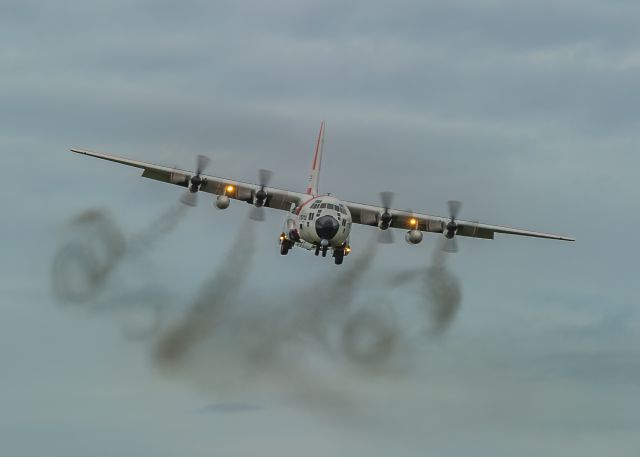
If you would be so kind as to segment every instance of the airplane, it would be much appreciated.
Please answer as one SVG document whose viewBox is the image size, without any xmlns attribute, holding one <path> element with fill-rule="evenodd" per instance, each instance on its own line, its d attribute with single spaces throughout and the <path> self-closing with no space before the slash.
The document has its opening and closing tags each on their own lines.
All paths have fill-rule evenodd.
<svg viewBox="0 0 640 457">
<path fill-rule="evenodd" d="M 306 191 L 301 192 L 279 189 L 268 185 L 273 172 L 259 169 L 258 184 L 247 183 L 231 179 L 211 176 L 202 173 L 210 161 L 206 156 L 198 156 L 195 172 L 167 167 L 88 150 L 72 148 L 73 152 L 142 169 L 142 177 L 148 178 L 185 187 L 187 192 L 182 199 L 183 203 L 194 207 L 198 192 L 202 191 L 216 195 L 215 206 L 222 210 L 229 207 L 231 200 L 243 201 L 255 206 L 250 215 L 251 219 L 264 221 L 264 207 L 287 211 L 283 228 L 279 238 L 281 255 L 287 255 L 293 247 L 299 247 L 313 252 L 317 256 L 327 257 L 328 250 L 338 266 L 351 251 L 350 238 L 352 223 L 377 227 L 380 231 L 379 241 L 385 243 L 393 241 L 390 229 L 406 229 L 405 240 L 412 245 L 419 244 L 423 238 L 423 231 L 441 234 L 445 241 L 443 249 L 448 252 L 458 251 L 455 237 L 461 236 L 493 240 L 496 233 L 569 241 L 576 240 L 565 236 L 467 221 L 457 219 L 462 204 L 457 201 L 448 201 L 449 217 L 443 217 L 392 208 L 393 192 L 380 192 L 381 205 L 370 205 L 341 200 L 330 194 L 321 194 L 318 187 L 323 153 L 325 125 L 323 121 L 316 141 L 311 170 Z"/>
</svg>

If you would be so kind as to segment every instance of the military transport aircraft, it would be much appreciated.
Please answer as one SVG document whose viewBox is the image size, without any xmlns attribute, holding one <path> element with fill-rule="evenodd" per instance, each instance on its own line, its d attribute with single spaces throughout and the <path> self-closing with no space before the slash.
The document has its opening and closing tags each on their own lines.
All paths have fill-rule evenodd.
<svg viewBox="0 0 640 457">
<path fill-rule="evenodd" d="M 345 256 L 350 253 L 350 232 L 353 223 L 377 227 L 380 231 L 379 242 L 392 242 L 391 228 L 406 230 L 405 240 L 410 244 L 418 244 L 423 240 L 423 232 L 441 233 L 445 238 L 444 251 L 453 252 L 457 250 L 455 236 L 465 236 L 492 240 L 495 233 L 507 234 L 570 241 L 575 239 L 563 236 L 462 220 L 457 219 L 462 203 L 455 201 L 448 201 L 449 217 L 442 217 L 391 208 L 393 193 L 384 191 L 380 194 L 381 206 L 343 201 L 329 194 L 319 194 L 318 187 L 324 142 L 325 124 L 322 121 L 316 144 L 307 188 L 305 193 L 280 189 L 268 186 L 272 173 L 268 170 L 259 170 L 258 185 L 202 174 L 210 159 L 199 155 L 195 172 L 162 166 L 82 149 L 70 149 L 74 152 L 142 169 L 142 177 L 183 186 L 188 189 L 181 201 L 194 207 L 199 190 L 216 195 L 215 204 L 218 209 L 226 209 L 232 200 L 244 201 L 255 206 L 250 215 L 253 220 L 264 220 L 264 207 L 287 211 L 282 232 L 279 237 L 281 254 L 286 255 L 295 245 L 326 257 L 329 248 L 336 264 L 341 264 Z"/>
</svg>

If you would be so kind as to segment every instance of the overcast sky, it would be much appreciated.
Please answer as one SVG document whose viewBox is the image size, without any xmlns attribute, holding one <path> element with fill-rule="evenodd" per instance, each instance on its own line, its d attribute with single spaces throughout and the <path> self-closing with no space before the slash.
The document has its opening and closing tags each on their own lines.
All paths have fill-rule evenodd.
<svg viewBox="0 0 640 457">
<path fill-rule="evenodd" d="M 5 455 L 274 456 L 278 455 L 447 456 L 635 456 L 640 446 L 640 333 L 636 239 L 640 134 L 640 3 L 632 1 L 351 1 L 64 1 L 0 0 L 0 151 L 3 169 L 0 281 L 0 443 Z M 52 264 L 61 247 L 78 235 L 68 221 L 90 208 L 104 208 L 125 238 L 135 237 L 179 200 L 181 189 L 139 177 L 136 170 L 69 153 L 68 147 L 85 147 L 157 163 L 192 168 L 197 153 L 211 156 L 210 173 L 254 182 L 259 168 L 273 169 L 275 187 L 304 190 L 319 123 L 327 121 L 321 190 L 351 201 L 377 203 L 380 190 L 395 190 L 395 206 L 444 215 L 448 199 L 462 200 L 465 219 L 576 236 L 576 244 L 503 236 L 491 241 L 464 239 L 447 265 L 460 284 L 463 301 L 449 329 L 439 337 L 421 338 L 412 333 L 415 313 L 402 308 L 423 292 L 414 282 L 389 292 L 385 279 L 400 271 L 424 269 L 437 250 L 438 236 L 428 234 L 421 245 L 394 244 L 381 246 L 355 291 L 354 306 L 392 309 L 404 336 L 391 364 L 375 370 L 353 370 L 311 351 L 263 372 L 228 347 L 247 342 L 235 334 L 269 334 L 275 314 L 247 305 L 240 325 L 219 328 L 198 348 L 189 368 L 169 377 L 154 360 L 155 337 L 135 338 L 156 316 L 143 307 L 132 309 L 135 299 L 112 299 L 117 292 L 165 306 L 175 320 L 204 294 L 217 267 L 233 258 L 232 242 L 242 235 L 251 255 L 241 276 L 242 302 L 278 304 L 284 321 L 324 286 L 336 288 L 335 264 L 298 250 L 281 258 L 276 243 L 284 215 L 273 210 L 259 227 L 247 228 L 246 205 L 238 202 L 224 212 L 214 210 L 211 195 L 201 196 L 200 206 L 180 214 L 176 229 L 129 256 L 108 281 L 106 305 L 66 306 L 52 292 Z M 352 238 L 354 252 L 341 268 L 347 273 L 365 251 L 371 228 L 355 228 Z M 286 354 L 306 337 L 298 335 L 279 340 Z"/>
</svg>

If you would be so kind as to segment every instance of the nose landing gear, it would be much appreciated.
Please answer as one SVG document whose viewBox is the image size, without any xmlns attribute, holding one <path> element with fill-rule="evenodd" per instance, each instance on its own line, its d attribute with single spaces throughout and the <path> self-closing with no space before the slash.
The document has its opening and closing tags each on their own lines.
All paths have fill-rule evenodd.
<svg viewBox="0 0 640 457">
<path fill-rule="evenodd" d="M 319 246 L 316 247 L 316 257 L 321 249 L 322 255 L 322 257 L 326 257 L 329 245 L 329 241 L 326 239 L 322 239 Z"/>
</svg>

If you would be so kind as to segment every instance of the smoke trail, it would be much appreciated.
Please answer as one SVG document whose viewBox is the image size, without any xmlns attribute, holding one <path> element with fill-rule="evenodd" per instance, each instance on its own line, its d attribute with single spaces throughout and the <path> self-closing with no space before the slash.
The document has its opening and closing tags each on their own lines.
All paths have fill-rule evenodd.
<svg viewBox="0 0 640 457">
<path fill-rule="evenodd" d="M 97 209 L 90 209 L 76 216 L 66 228 L 67 234 L 71 236 L 72 241 L 61 248 L 54 258 L 52 269 L 52 286 L 55 296 L 63 301 L 77 304 L 90 301 L 99 293 L 105 281 L 121 258 L 126 248 L 126 244 L 124 236 L 106 211 Z"/>
<path fill-rule="evenodd" d="M 363 283 L 373 265 L 378 248 L 375 235 L 341 267 L 322 277 L 303 282 L 303 287 L 290 286 L 275 291 L 259 292 L 245 287 L 256 247 L 255 224 L 243 223 L 227 255 L 200 290 L 188 309 L 172 322 L 167 322 L 163 310 L 172 304 L 164 289 L 151 287 L 113 294 L 112 272 L 128 255 L 146 252 L 163 236 L 175 229 L 186 207 L 181 205 L 169 209 L 143 231 L 127 240 L 105 211 L 92 210 L 84 213 L 69 224 L 75 242 L 64 247 L 54 261 L 53 286 L 58 297 L 73 303 L 88 303 L 94 312 L 128 311 L 123 317 L 127 337 L 139 339 L 153 337 L 152 356 L 161 372 L 178 375 L 220 396 L 265 389 L 286 395 L 289 400 L 346 408 L 353 394 L 340 379 L 349 382 L 351 374 L 397 374 L 399 363 L 406 361 L 407 329 L 400 326 L 395 315 L 396 298 L 387 291 L 419 279 L 422 286 L 420 298 L 428 315 L 427 334 L 440 334 L 452 323 L 462 297 L 458 281 L 446 268 L 445 256 L 438 250 L 427 268 L 402 272 L 381 283 L 383 290 L 370 291 L 370 285 Z M 332 379 L 327 378 L 326 372 L 334 373 Z"/>
<path fill-rule="evenodd" d="M 356 297 L 359 285 L 373 264 L 374 259 L 377 253 L 378 246 L 373 237 L 364 243 L 362 252 L 354 256 L 346 267 L 333 272 L 325 277 L 314 280 L 312 286 L 301 289 L 294 294 L 294 303 L 299 303 L 290 316 L 287 325 L 293 333 L 303 332 L 314 337 L 320 342 L 326 342 L 328 327 L 337 319 L 343 318 Z"/>
<path fill-rule="evenodd" d="M 346 405 L 347 399 L 339 386 L 333 386 L 317 371 L 319 366 L 335 371 L 337 362 L 346 358 L 352 363 L 370 365 L 378 363 L 390 353 L 394 344 L 395 330 L 389 332 L 387 322 L 372 311 L 353 313 L 351 306 L 356 298 L 359 285 L 371 266 L 377 250 L 376 243 L 368 243 L 346 268 L 342 268 L 314 281 L 312 285 L 284 295 L 258 294 L 242 287 L 252 260 L 253 232 L 239 232 L 224 265 L 217 269 L 183 317 L 159 339 L 153 350 L 154 359 L 161 369 L 185 376 L 200 387 L 213 390 L 217 395 L 255 389 L 273 389 L 298 402 L 320 401 L 324 404 L 337 402 Z M 346 326 L 346 338 L 342 329 Z"/>
<path fill-rule="evenodd" d="M 398 341 L 401 335 L 400 330 L 395 323 L 394 317 L 390 309 L 385 313 L 368 309 L 362 309 L 357 311 L 343 324 L 342 345 L 344 352 L 350 360 L 369 370 L 384 367 L 394 353 L 397 348 Z"/>
<path fill-rule="evenodd" d="M 218 266 L 212 277 L 203 287 L 194 303 L 190 307 L 181 321 L 161 337 L 154 354 L 157 362 L 166 367 L 176 365 L 188 352 L 190 348 L 209 335 L 228 311 L 229 302 L 238 292 L 245 279 L 252 262 L 255 245 L 254 223 L 243 224 L 244 229 L 239 232 L 227 256 L 227 260 Z"/>
<path fill-rule="evenodd" d="M 113 282 L 114 271 L 128 258 L 148 252 L 160 238 L 174 230 L 181 219 L 186 208 L 182 205 L 174 205 L 165 211 L 143 230 L 128 240 L 107 211 L 102 209 L 89 209 L 74 217 L 65 228 L 65 235 L 68 240 L 60 249 L 53 259 L 51 275 L 51 286 L 55 297 L 60 304 L 83 306 L 83 310 L 98 314 L 114 314 L 121 318 L 123 335 L 129 339 L 143 339 L 149 337 L 159 330 L 165 320 L 165 311 L 172 302 L 171 293 L 158 286 L 137 284 L 132 287 L 121 283 L 116 286 Z"/>
<path fill-rule="evenodd" d="M 52 288 L 56 297 L 63 302 L 72 303 L 88 303 L 100 293 L 106 281 L 125 255 L 147 251 L 163 236 L 174 230 L 181 219 L 185 210 L 184 205 L 177 205 L 168 209 L 142 231 L 128 241 L 107 211 L 100 209 L 88 209 L 72 219 L 65 229 L 69 242 L 63 245 L 54 258 L 52 268 Z"/>
<path fill-rule="evenodd" d="M 439 335 L 443 333 L 449 328 L 458 312 L 462 298 L 462 293 L 459 280 L 449 270 L 446 265 L 446 258 L 448 254 L 444 252 L 442 244 L 435 249 L 429 266 L 423 269 L 415 269 L 403 271 L 395 274 L 388 281 L 388 285 L 393 288 L 403 286 L 417 279 L 421 279 L 423 306 L 429 318 L 425 331 L 431 335 Z"/>
<path fill-rule="evenodd" d="M 173 232 L 178 226 L 183 219 L 189 207 L 181 203 L 177 203 L 168 208 L 158 217 L 142 231 L 134 236 L 128 244 L 132 253 L 148 251 L 155 243 L 159 242 L 161 238 Z"/>
<path fill-rule="evenodd" d="M 429 333 L 437 335 L 441 334 L 449 328 L 458 311 L 462 297 L 461 288 L 458 279 L 446 268 L 446 254 L 441 250 L 436 250 L 432 259 L 432 263 L 426 270 L 426 276 L 423 284 L 426 294 L 430 297 L 431 304 L 428 308 L 430 316 L 430 324 Z"/>
</svg>

